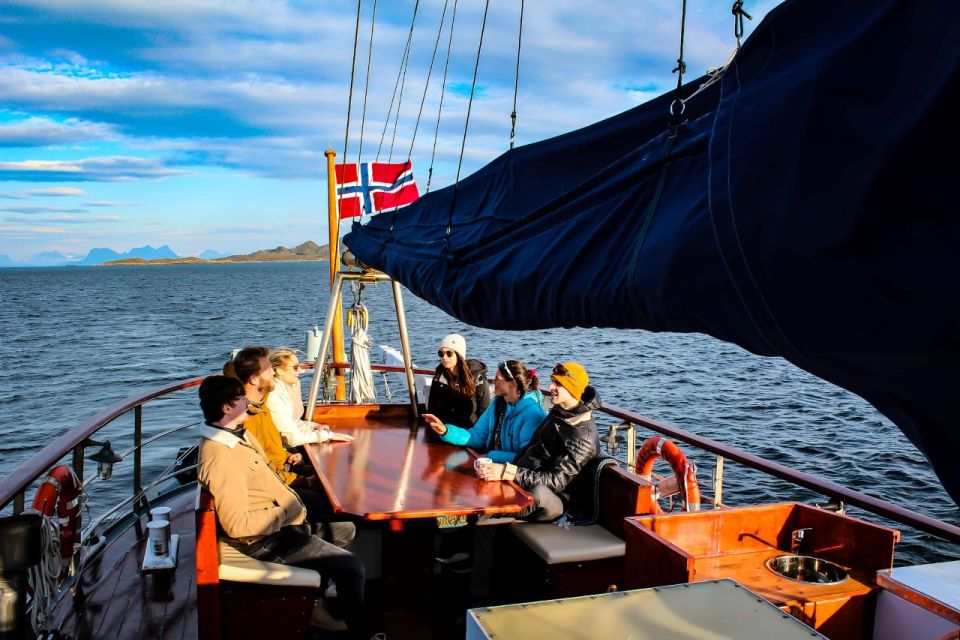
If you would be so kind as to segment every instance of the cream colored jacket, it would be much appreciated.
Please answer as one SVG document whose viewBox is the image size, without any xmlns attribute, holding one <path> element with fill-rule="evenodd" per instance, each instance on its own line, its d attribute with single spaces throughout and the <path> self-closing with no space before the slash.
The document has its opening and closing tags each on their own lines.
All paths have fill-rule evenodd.
<svg viewBox="0 0 960 640">
<path fill-rule="evenodd" d="M 312 422 L 301 419 L 304 409 L 299 381 L 293 385 L 287 384 L 275 379 L 273 390 L 267 396 L 266 403 L 274 423 L 282 438 L 285 445 L 289 447 L 295 447 L 310 443 L 326 442 L 329 438 L 329 432 L 325 430 L 314 430 Z"/>
<path fill-rule="evenodd" d="M 251 433 L 247 432 L 242 440 L 224 430 L 204 425 L 199 450 L 198 480 L 213 495 L 219 523 L 228 536 L 247 544 L 280 530 L 285 525 L 300 524 L 305 521 L 306 510 L 296 493 L 285 484 L 267 464 L 261 445 Z"/>
</svg>

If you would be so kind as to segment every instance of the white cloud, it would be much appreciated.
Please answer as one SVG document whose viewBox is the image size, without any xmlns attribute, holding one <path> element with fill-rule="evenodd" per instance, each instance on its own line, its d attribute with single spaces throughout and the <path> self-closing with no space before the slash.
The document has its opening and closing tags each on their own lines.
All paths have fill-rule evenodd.
<svg viewBox="0 0 960 640">
<path fill-rule="evenodd" d="M 123 217 L 115 216 L 83 216 L 70 213 L 65 213 L 60 215 L 16 216 L 6 216 L 5 221 L 12 223 L 51 224 L 61 223 L 76 224 L 115 223 L 124 221 Z"/>
<path fill-rule="evenodd" d="M 94 140 L 103 140 L 115 137 L 114 129 L 109 125 L 72 118 L 61 122 L 51 118 L 34 116 L 23 120 L 0 124 L 0 147 L 37 146 L 47 146 Z"/>
<path fill-rule="evenodd" d="M 0 162 L 0 180 L 37 181 L 99 181 L 116 182 L 142 180 L 155 180 L 171 176 L 185 175 L 190 172 L 170 168 L 157 161 L 134 157 L 115 156 L 83 159 L 71 161 L 45 160 L 32 160 L 17 162 Z"/>
</svg>

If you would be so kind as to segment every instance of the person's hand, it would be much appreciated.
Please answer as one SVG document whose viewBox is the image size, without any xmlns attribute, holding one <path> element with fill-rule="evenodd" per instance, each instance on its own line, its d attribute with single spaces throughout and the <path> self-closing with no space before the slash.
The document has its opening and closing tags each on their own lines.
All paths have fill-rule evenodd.
<svg viewBox="0 0 960 640">
<path fill-rule="evenodd" d="M 477 469 L 477 475 L 481 480 L 490 481 L 500 481 L 503 476 L 505 468 L 504 464 L 489 462 L 478 464 Z"/>
<path fill-rule="evenodd" d="M 286 461 L 287 464 L 293 466 L 297 465 L 301 463 L 303 459 L 302 454 L 296 453 L 289 456 Z"/>
<path fill-rule="evenodd" d="M 349 442 L 355 440 L 354 436 L 347 434 L 330 431 L 329 430 L 328 435 L 329 436 L 328 441 L 335 442 L 337 441 L 342 442 Z"/>
<path fill-rule="evenodd" d="M 423 419 L 434 432 L 442 436 L 446 434 L 447 428 L 445 424 L 436 416 L 432 414 L 423 414 Z"/>
<path fill-rule="evenodd" d="M 315 431 L 319 431 L 330 430 L 330 426 L 327 424 L 312 422 L 312 427 Z"/>
</svg>

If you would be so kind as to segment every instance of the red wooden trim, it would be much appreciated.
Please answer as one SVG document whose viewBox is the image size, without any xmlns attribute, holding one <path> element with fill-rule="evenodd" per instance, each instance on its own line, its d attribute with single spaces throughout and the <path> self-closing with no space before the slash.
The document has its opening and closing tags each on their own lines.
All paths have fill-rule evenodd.
<svg viewBox="0 0 960 640">
<path fill-rule="evenodd" d="M 614 406 L 604 405 L 600 410 L 609 415 L 626 420 L 707 451 L 715 453 L 760 471 L 825 495 L 862 508 L 875 514 L 883 516 L 950 541 L 960 543 L 960 527 L 949 524 L 843 486 L 831 481 L 799 471 L 678 428 Z"/>
<path fill-rule="evenodd" d="M 219 554 L 213 496 L 198 484 L 196 508 L 196 551 L 195 555 L 196 571 L 198 623 L 198 638 L 220 638 Z"/>
</svg>

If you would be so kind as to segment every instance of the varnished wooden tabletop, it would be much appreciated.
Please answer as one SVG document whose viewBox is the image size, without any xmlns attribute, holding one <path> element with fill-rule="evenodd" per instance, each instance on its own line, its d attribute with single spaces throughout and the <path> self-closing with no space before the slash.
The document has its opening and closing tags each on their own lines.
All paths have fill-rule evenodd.
<svg viewBox="0 0 960 640">
<path fill-rule="evenodd" d="M 362 517 L 369 520 L 424 518 L 445 515 L 489 514 L 509 514 L 518 512 L 531 501 L 530 496 L 513 483 L 480 481 L 473 470 L 473 454 L 466 449 L 443 443 L 424 425 L 402 416 L 388 418 L 375 413 L 366 416 L 355 410 L 354 415 L 314 416 L 329 424 L 333 430 L 355 436 L 355 440 L 348 443 L 310 444 L 305 448 L 327 492 L 335 511 Z"/>
</svg>

